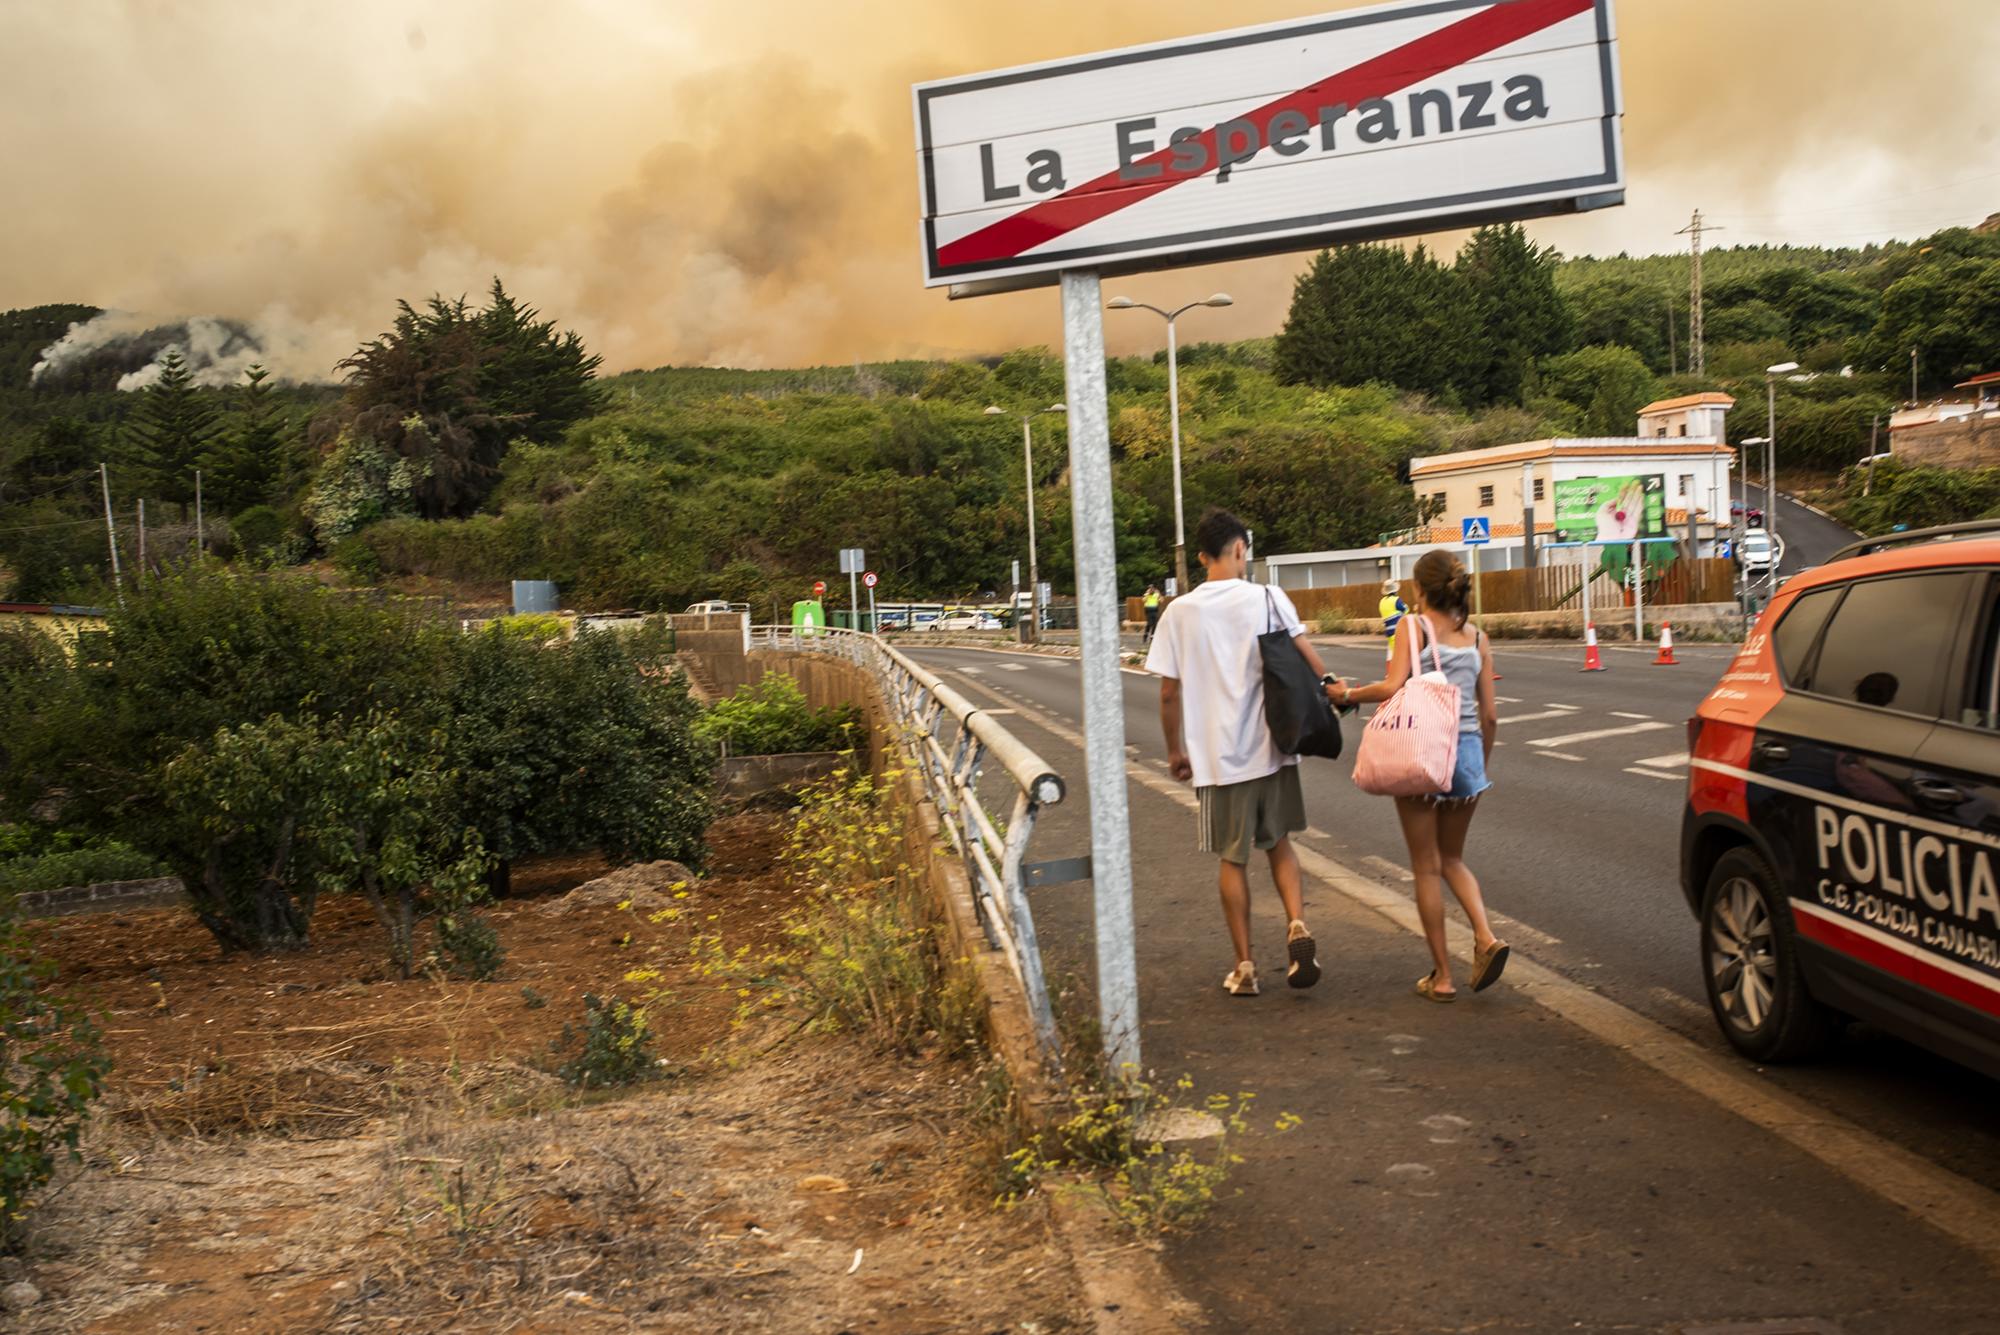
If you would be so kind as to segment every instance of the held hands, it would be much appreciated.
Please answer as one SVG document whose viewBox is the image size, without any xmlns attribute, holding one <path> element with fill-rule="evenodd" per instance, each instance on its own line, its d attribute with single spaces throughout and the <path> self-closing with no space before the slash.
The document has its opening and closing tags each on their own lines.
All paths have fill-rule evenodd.
<svg viewBox="0 0 2000 1335">
<path fill-rule="evenodd" d="M 1174 779 L 1184 782 L 1191 781 L 1193 773 L 1191 761 L 1184 751 L 1170 751 L 1168 758 L 1169 770 Z"/>
</svg>

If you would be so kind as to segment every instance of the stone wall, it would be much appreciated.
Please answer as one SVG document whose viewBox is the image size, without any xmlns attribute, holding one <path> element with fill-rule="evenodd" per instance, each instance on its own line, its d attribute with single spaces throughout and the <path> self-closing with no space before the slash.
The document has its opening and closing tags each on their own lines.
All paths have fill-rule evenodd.
<svg viewBox="0 0 2000 1335">
<path fill-rule="evenodd" d="M 1904 464 L 1950 468 L 1986 467 L 2000 464 L 2000 413 L 1976 413 L 1968 417 L 1897 428 L 1890 435 L 1890 447 L 1896 459 Z"/>
<path fill-rule="evenodd" d="M 120 911 L 137 908 L 175 905 L 187 902 L 183 884 L 177 876 L 113 882 L 21 894 L 16 901 L 23 916 L 32 918 L 68 916 L 87 913 Z"/>
</svg>

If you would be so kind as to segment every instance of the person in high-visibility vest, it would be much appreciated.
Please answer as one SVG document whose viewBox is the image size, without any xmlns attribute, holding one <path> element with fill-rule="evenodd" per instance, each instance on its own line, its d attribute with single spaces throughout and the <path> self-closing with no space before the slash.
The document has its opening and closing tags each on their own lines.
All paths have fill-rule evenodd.
<svg viewBox="0 0 2000 1335">
<path fill-rule="evenodd" d="M 1384 622 L 1384 632 L 1387 645 L 1386 658 L 1393 658 L 1395 635 L 1401 618 L 1408 610 L 1399 594 L 1397 581 L 1390 579 L 1383 582 L 1378 612 Z"/>
<path fill-rule="evenodd" d="M 1159 587 L 1149 584 L 1145 591 L 1143 602 L 1145 618 L 1144 643 L 1150 644 L 1154 636 L 1161 614 L 1163 600 Z"/>
</svg>

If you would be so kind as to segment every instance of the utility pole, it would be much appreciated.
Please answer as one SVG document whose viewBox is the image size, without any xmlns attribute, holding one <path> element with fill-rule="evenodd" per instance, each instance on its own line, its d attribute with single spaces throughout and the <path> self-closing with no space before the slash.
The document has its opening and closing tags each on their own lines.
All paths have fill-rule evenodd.
<svg viewBox="0 0 2000 1335">
<path fill-rule="evenodd" d="M 197 554 L 205 550 L 205 535 L 201 473 L 198 469 L 194 472 L 196 492 L 197 545 Z"/>
<path fill-rule="evenodd" d="M 122 580 L 108 480 L 108 469 L 104 463 L 100 461 L 100 474 L 103 491 L 104 509 L 111 568 L 114 580 L 114 587 L 122 604 Z"/>
<path fill-rule="evenodd" d="M 1919 349 L 1913 347 L 1910 354 L 1911 370 L 1911 396 L 1910 401 L 1913 407 L 1919 400 L 1918 381 Z"/>
<path fill-rule="evenodd" d="M 146 569 L 146 543 L 144 499 L 137 500 L 137 544 L 136 577 L 143 580 Z"/>
<path fill-rule="evenodd" d="M 1705 375 L 1704 316 L 1703 312 L 1702 241 L 1704 232 L 1725 230 L 1719 226 L 1705 223 L 1699 208 L 1693 214 L 1690 224 L 1675 234 L 1691 236 L 1691 313 L 1689 329 L 1690 358 L 1689 373 L 1696 375 Z"/>
</svg>

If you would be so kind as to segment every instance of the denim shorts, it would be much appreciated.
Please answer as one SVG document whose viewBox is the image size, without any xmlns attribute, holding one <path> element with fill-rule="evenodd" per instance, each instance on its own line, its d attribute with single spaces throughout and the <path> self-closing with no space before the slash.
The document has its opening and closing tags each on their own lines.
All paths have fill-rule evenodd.
<svg viewBox="0 0 2000 1335">
<path fill-rule="evenodd" d="M 1486 772 L 1483 738 L 1479 731 L 1459 733 L 1452 787 L 1429 800 L 1439 803 L 1471 801 L 1492 786 Z"/>
</svg>

